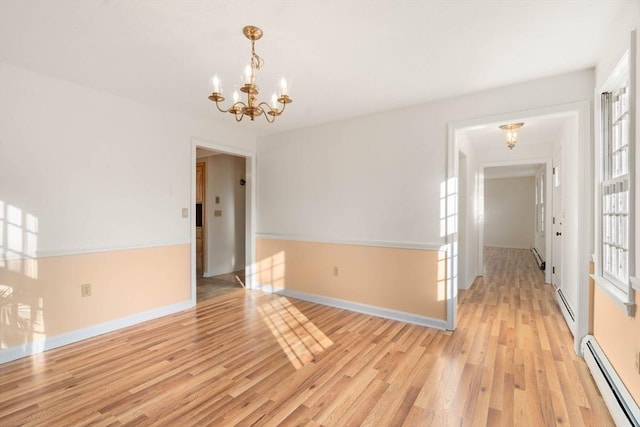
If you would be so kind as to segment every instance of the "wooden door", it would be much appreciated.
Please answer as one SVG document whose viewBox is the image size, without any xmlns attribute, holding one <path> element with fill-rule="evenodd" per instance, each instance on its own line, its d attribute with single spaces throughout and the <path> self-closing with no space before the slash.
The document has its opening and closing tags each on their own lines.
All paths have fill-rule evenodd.
<svg viewBox="0 0 640 427">
<path fill-rule="evenodd" d="M 194 212 L 196 212 L 196 270 L 197 276 L 202 276 L 204 272 L 205 244 L 205 203 L 206 185 L 205 181 L 206 175 L 206 166 L 204 162 L 198 162 L 196 165 L 196 204 Z"/>
</svg>

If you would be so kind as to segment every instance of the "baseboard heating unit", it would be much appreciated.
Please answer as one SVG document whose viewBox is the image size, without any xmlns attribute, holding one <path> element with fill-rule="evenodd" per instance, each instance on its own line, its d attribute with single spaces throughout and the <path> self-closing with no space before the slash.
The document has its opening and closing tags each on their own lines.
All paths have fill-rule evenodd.
<svg viewBox="0 0 640 427">
<path fill-rule="evenodd" d="M 609 410 L 614 421 L 618 427 L 626 426 L 635 427 L 640 427 L 640 408 L 628 391 L 618 376 L 600 347 L 592 335 L 588 335 L 582 341 L 581 345 L 584 358 L 591 373 Z"/>
<path fill-rule="evenodd" d="M 534 246 L 531 250 L 538 265 L 540 269 L 544 271 L 546 267 L 546 264 L 544 260 L 540 255 L 538 251 Z"/>
</svg>

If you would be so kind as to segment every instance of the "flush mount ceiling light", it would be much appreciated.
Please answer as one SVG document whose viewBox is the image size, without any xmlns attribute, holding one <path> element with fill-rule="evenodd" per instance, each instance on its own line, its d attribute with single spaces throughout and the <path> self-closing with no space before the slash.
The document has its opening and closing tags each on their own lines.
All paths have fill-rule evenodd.
<svg viewBox="0 0 640 427">
<path fill-rule="evenodd" d="M 499 126 L 499 128 L 503 130 L 506 141 L 509 148 L 513 149 L 517 141 L 517 133 L 520 128 L 524 126 L 524 123 L 513 123 Z"/>
<path fill-rule="evenodd" d="M 293 102 L 287 92 L 287 81 L 283 78 L 281 79 L 279 95 L 273 94 L 271 100 L 271 104 L 258 101 L 259 88 L 256 83 L 256 71 L 260 69 L 264 63 L 263 59 L 258 56 L 255 51 L 255 41 L 260 39 L 264 33 L 260 28 L 253 26 L 244 26 L 243 33 L 251 42 L 251 56 L 250 63 L 246 66 L 244 74 L 244 84 L 239 90 L 245 94 L 247 98 L 246 102 L 240 101 L 240 96 L 236 90 L 233 94 L 233 104 L 227 109 L 223 109 L 219 104 L 226 99 L 221 95 L 222 91 L 221 82 L 216 74 L 213 78 L 213 93 L 207 98 L 216 103 L 218 110 L 224 113 L 229 113 L 233 114 L 238 122 L 242 120 L 245 116 L 249 116 L 252 121 L 257 117 L 263 115 L 269 123 L 273 123 L 276 117 L 282 114 L 287 104 Z"/>
</svg>

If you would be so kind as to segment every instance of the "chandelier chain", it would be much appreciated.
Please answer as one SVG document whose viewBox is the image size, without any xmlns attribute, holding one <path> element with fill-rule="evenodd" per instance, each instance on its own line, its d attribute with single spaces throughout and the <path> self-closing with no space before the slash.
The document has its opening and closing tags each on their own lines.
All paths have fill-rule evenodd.
<svg viewBox="0 0 640 427">
<path fill-rule="evenodd" d="M 258 55 L 257 54 L 255 50 L 255 40 L 251 40 L 252 46 L 252 52 L 251 63 L 252 67 L 258 70 L 264 65 L 264 60 Z"/>
</svg>

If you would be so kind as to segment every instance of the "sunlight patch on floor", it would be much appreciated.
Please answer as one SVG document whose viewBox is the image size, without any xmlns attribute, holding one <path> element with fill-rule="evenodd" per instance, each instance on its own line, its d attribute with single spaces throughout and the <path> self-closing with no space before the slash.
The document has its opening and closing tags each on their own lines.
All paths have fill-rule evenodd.
<svg viewBox="0 0 640 427">
<path fill-rule="evenodd" d="M 258 306 L 258 311 L 280 346 L 296 370 L 313 361 L 315 357 L 334 344 L 334 343 L 285 297 L 277 297 Z"/>
</svg>

